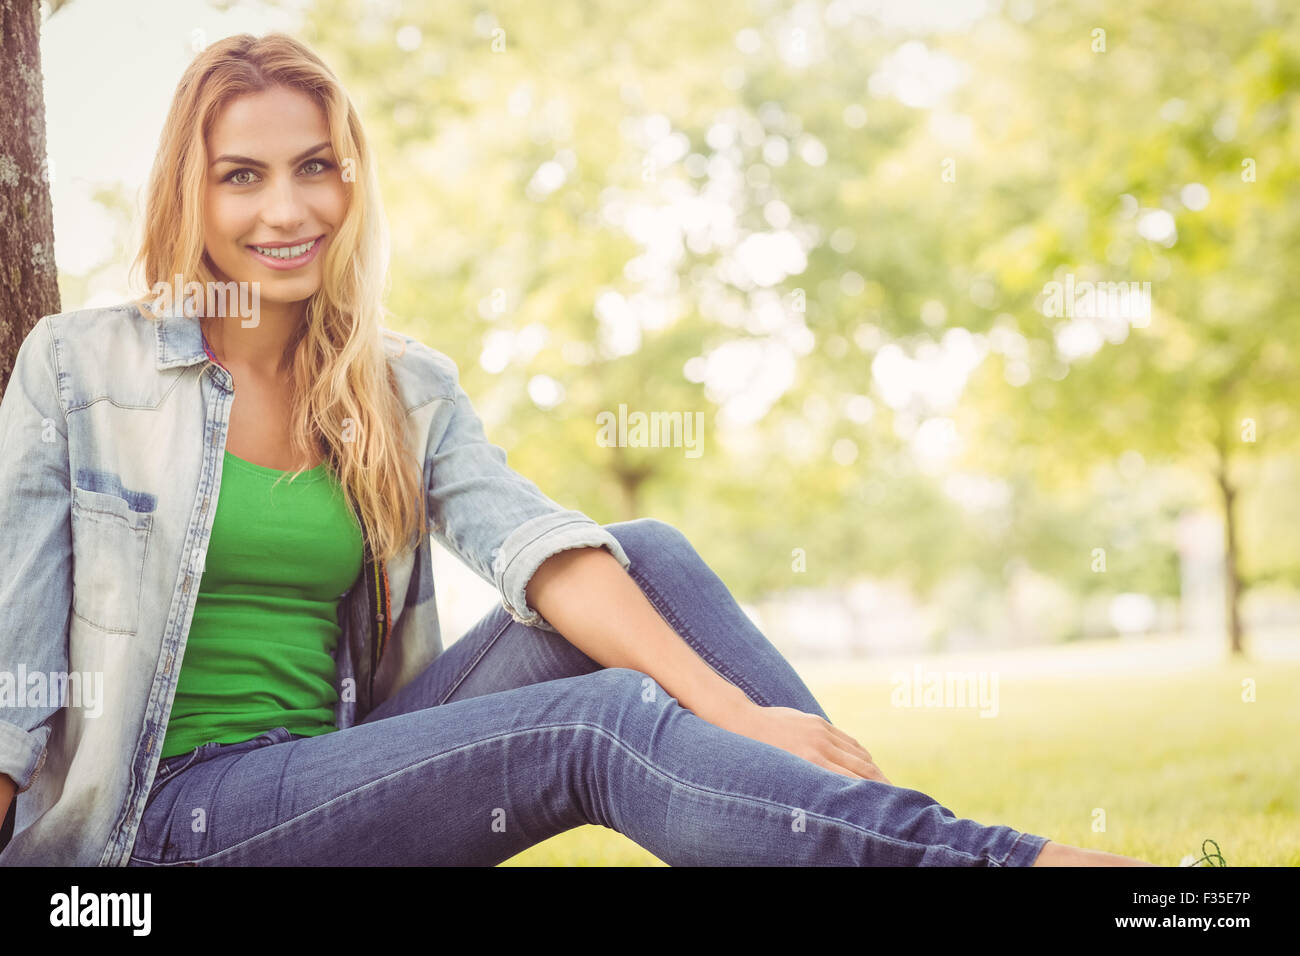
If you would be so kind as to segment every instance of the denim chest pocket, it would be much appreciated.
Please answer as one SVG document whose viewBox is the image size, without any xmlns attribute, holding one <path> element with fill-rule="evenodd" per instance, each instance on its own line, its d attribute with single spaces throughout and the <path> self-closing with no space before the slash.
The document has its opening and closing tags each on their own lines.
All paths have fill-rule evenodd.
<svg viewBox="0 0 1300 956">
<path fill-rule="evenodd" d="M 97 628 L 111 632 L 134 634 L 138 628 L 144 566 L 153 519 L 153 512 L 134 511 L 126 499 L 114 494 L 88 490 L 74 485 L 72 490 L 73 584 L 72 612 Z"/>
</svg>

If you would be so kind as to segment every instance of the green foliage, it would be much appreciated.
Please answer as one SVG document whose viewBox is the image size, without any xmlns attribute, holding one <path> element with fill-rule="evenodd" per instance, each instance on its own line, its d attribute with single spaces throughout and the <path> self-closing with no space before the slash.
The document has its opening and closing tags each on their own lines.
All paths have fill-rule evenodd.
<svg viewBox="0 0 1300 956">
<path fill-rule="evenodd" d="M 1099 590 L 1176 593 L 1174 521 L 1185 508 L 1221 507 L 1220 471 L 1238 491 L 1240 569 L 1244 582 L 1297 582 L 1295 497 L 1277 476 L 1296 473 L 1300 272 L 1290 263 L 1300 234 L 1300 31 L 1294 4 L 1138 1 L 1117 8 L 1086 0 L 994 11 L 964 27 L 926 31 L 815 5 L 714 3 L 705 18 L 691 4 L 480 3 L 400 4 L 316 0 L 302 32 L 349 86 L 376 147 L 395 242 L 391 307 L 403 329 L 454 356 L 495 440 L 548 494 L 605 522 L 653 514 L 681 527 L 741 599 L 798 584 L 829 585 L 863 574 L 903 577 L 925 595 L 949 578 L 971 574 L 1001 589 L 1007 563 L 1024 562 L 1078 594 Z M 1071 361 L 1056 344 L 1062 320 L 1042 313 L 1044 286 L 1069 274 L 1081 280 L 1150 282 L 1152 317 Z M 872 366 L 891 345 L 912 357 L 935 347 L 951 329 L 970 330 L 985 351 L 954 408 L 889 403 Z M 1011 495 L 991 512 L 958 504 L 910 451 L 917 424 L 934 415 L 950 416 L 965 449 L 950 467 L 1002 482 Z M 704 454 L 688 458 L 681 448 L 604 448 L 595 439 L 597 414 L 627 409 L 700 414 Z M 781 363 L 738 366 L 732 385 L 769 383 L 773 396 L 751 422 L 737 422 L 726 389 L 701 371 L 733 348 L 785 359 L 792 378 L 779 382 Z M 763 286 L 736 266 L 745 236 L 784 229 L 798 237 L 807 261 Z M 894 75 L 917 51 L 959 64 L 966 80 L 927 105 L 912 98 L 946 69 L 939 58 Z M 1141 218 L 1160 210 L 1172 217 L 1177 241 L 1144 238 Z M 1113 560 L 1104 580 L 1090 570 L 1086 555 L 1102 546 Z M 793 548 L 809 555 L 805 574 L 791 572 Z"/>
</svg>

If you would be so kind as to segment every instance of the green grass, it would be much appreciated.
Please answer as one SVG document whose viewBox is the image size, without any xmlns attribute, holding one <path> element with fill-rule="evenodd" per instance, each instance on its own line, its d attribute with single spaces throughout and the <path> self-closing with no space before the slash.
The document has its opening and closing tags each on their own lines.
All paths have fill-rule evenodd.
<svg viewBox="0 0 1300 956">
<path fill-rule="evenodd" d="M 1044 835 L 1059 842 L 1114 852 L 1173 867 L 1188 853 L 1199 857 L 1203 838 L 1216 839 L 1228 866 L 1300 865 L 1300 663 L 1224 664 L 1172 675 L 999 678 L 998 716 L 981 719 L 976 709 L 892 708 L 888 680 L 864 680 L 851 684 L 808 681 L 833 721 L 863 743 L 892 782 L 928 793 L 959 816 Z M 655 856 L 615 831 L 587 825 L 543 842 L 503 863 L 508 866 L 663 865 Z M 1242 678 L 1256 680 L 1256 702 L 1242 702 Z M 1105 832 L 1094 832 L 1095 809 L 1105 810 Z"/>
</svg>

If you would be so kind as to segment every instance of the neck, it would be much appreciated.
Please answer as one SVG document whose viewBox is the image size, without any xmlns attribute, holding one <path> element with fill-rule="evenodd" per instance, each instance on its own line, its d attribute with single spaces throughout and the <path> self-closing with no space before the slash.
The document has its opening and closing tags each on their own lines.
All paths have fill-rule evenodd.
<svg viewBox="0 0 1300 956">
<path fill-rule="evenodd" d="M 261 377 L 274 378 L 286 374 L 290 367 L 287 349 L 299 326 L 305 319 L 305 311 L 298 303 L 284 310 L 263 304 L 256 325 L 245 327 L 246 320 L 237 315 L 226 317 L 199 317 L 200 324 L 209 346 L 221 364 L 229 369 L 239 368 Z"/>
</svg>

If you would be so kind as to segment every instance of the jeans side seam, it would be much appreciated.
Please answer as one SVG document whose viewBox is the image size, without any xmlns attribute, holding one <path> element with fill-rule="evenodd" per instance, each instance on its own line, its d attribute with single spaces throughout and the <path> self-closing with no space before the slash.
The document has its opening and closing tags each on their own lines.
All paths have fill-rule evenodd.
<svg viewBox="0 0 1300 956">
<path fill-rule="evenodd" d="M 506 619 L 491 638 L 484 643 L 477 654 L 470 661 L 448 690 L 437 703 L 438 707 L 445 703 L 481 662 L 483 658 L 508 627 L 515 621 L 507 615 Z"/>
<path fill-rule="evenodd" d="M 757 797 L 717 790 L 681 779 L 656 767 L 624 741 L 604 728 L 584 721 L 551 724 L 496 734 L 465 743 L 420 760 L 370 781 L 249 837 L 232 846 L 188 862 L 207 862 L 245 847 L 276 831 L 302 821 L 338 802 L 405 772 L 456 754 L 463 750 L 499 739 L 560 729 L 585 728 L 609 739 L 642 764 L 645 769 L 677 786 L 728 799 L 742 801 L 784 813 L 792 807 Z M 980 859 L 969 852 L 943 844 L 909 842 L 842 820 L 799 808 L 810 816 L 832 826 L 842 827 L 898 847 L 918 849 L 944 848 L 974 859 Z"/>
<path fill-rule="evenodd" d="M 991 858 L 991 862 L 998 867 L 1005 867 L 1006 861 L 1010 858 L 1011 854 L 1024 838 L 1024 834 L 1022 832 L 1003 855 L 1000 860 Z"/>
<path fill-rule="evenodd" d="M 1017 838 L 1000 861 L 996 861 L 995 865 L 1002 867 L 1008 866 L 1007 862 L 1015 855 L 1018 848 L 1027 841 L 1033 842 L 1036 839 L 1046 839 L 1027 832 L 1020 832 Z"/>
<path fill-rule="evenodd" d="M 666 620 L 675 632 L 707 663 L 722 676 L 749 696 L 751 700 L 762 706 L 771 706 L 765 695 L 743 678 L 738 676 L 722 661 L 714 656 L 706 646 L 696 638 L 688 625 L 679 617 L 671 606 L 652 584 L 650 579 L 634 569 L 631 574 L 653 605 Z"/>
</svg>

